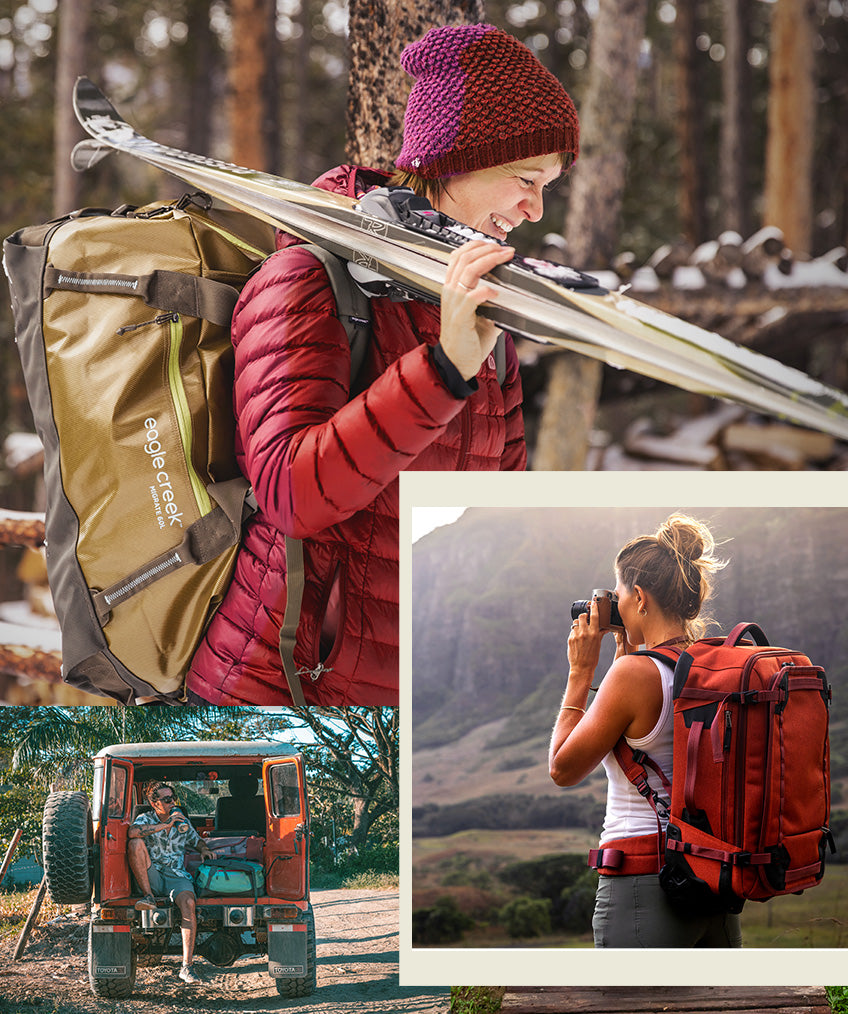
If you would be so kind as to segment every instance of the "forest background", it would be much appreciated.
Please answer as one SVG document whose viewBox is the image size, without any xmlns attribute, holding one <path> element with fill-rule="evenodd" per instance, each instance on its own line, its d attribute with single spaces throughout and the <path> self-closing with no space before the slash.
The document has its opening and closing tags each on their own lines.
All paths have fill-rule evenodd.
<svg viewBox="0 0 848 1014">
<path fill-rule="evenodd" d="M 73 84 L 79 73 L 94 78 L 138 129 L 165 143 L 307 181 L 344 159 L 389 168 L 401 142 L 403 108 L 411 82 L 398 63 L 401 49 L 435 24 L 486 19 L 520 37 L 567 86 L 581 114 L 581 157 L 565 184 L 549 197 L 544 219 L 515 233 L 520 253 L 559 248 L 575 266 L 592 270 L 627 261 L 641 264 L 661 250 L 681 243 L 690 249 L 731 230 L 748 239 L 764 226 L 776 227 L 795 260 L 831 255 L 843 264 L 848 227 L 848 0 L 522 0 L 175 0 L 132 0 L 95 4 L 90 0 L 0 0 L 0 126 L 4 140 L 0 176 L 0 224 L 3 234 L 82 206 L 113 207 L 180 195 L 184 186 L 124 155 L 107 159 L 85 175 L 72 172 L 68 155 L 81 134 L 70 107 Z M 638 396 L 664 385 L 560 350 L 521 364 L 531 468 L 583 469 L 603 392 L 620 392 L 605 422 L 626 420 L 642 409 Z M 764 349 L 840 387 L 848 387 L 845 322 L 848 275 L 835 269 L 842 282 L 837 309 L 821 324 L 821 289 L 758 292 Z M 0 506 L 25 512 L 41 506 L 39 464 L 13 472 L 5 438 L 34 430 L 15 345 L 9 302 L 3 278 L 0 287 L 0 436 L 8 453 L 0 461 Z M 22 599 L 18 549 L 0 552 L 0 601 Z M 806 461 L 790 454 L 747 467 L 805 467 Z M 680 394 L 671 419 L 711 400 Z M 684 292 L 682 305 L 695 315 L 703 294 Z M 669 421 L 669 411 L 653 407 L 648 411 L 659 430 Z M 732 305 L 732 290 L 720 285 L 713 303 Z M 847 467 L 848 449 L 832 456 L 833 467 Z M 719 455 L 707 467 L 730 467 Z"/>
<path fill-rule="evenodd" d="M 550 198 L 543 222 L 520 230 L 519 252 L 537 251 L 552 238 L 574 265 L 588 270 L 608 266 L 617 258 L 640 264 L 668 244 L 696 246 L 734 229 L 745 239 L 765 225 L 777 227 L 795 259 L 838 252 L 848 238 L 848 4 L 843 0 L 577 0 L 507 2 L 503 0 L 290 0 L 133 0 L 95 4 L 90 0 L 5 0 L 0 6 L 0 125 L 4 142 L 0 179 L 0 225 L 4 233 L 84 205 L 111 207 L 181 194 L 182 185 L 121 155 L 80 176 L 69 169 L 69 151 L 81 135 L 70 105 L 73 82 L 80 73 L 94 78 L 140 130 L 163 142 L 307 182 L 342 160 L 388 167 L 400 147 L 403 109 L 410 81 L 399 65 L 400 50 L 434 24 L 485 19 L 517 35 L 565 83 L 580 110 L 582 154 L 567 184 Z M 526 416 L 544 397 L 557 411 L 539 422 L 567 435 L 568 449 L 557 448 L 551 465 L 538 454 L 533 467 L 582 468 L 599 394 L 622 379 L 590 360 L 565 353 L 543 359 L 537 375 L 525 370 Z M 0 413 L 0 434 L 33 430 L 13 343 L 7 298 L 0 309 L 0 374 L 4 396 Z M 557 369 L 569 378 L 571 398 L 554 399 L 552 378 Z M 5 506 L 29 510 L 28 491 L 7 490 Z M 794 343 L 809 344 L 809 319 Z M 0 472 L 0 489 L 17 485 Z M 625 380 L 635 392 L 645 385 Z"/>
</svg>

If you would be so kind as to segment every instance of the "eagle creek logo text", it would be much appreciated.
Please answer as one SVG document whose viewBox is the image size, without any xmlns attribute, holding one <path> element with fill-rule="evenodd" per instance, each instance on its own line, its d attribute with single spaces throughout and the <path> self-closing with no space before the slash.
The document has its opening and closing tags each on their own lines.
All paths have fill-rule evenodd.
<svg viewBox="0 0 848 1014">
<path fill-rule="evenodd" d="M 149 486 L 159 527 L 164 528 L 167 520 L 168 525 L 183 527 L 183 513 L 177 505 L 173 488 L 168 473 L 165 469 L 165 460 L 166 452 L 159 439 L 158 424 L 156 418 L 147 418 L 144 423 L 146 430 L 146 442 L 143 449 L 150 459 L 152 467 L 156 469 L 155 484 Z"/>
</svg>

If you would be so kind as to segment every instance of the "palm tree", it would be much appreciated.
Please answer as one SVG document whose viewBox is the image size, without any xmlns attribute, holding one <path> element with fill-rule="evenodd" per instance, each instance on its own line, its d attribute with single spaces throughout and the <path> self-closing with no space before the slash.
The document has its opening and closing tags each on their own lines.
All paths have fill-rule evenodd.
<svg viewBox="0 0 848 1014">
<path fill-rule="evenodd" d="M 49 707 L 0 710 L 0 738 L 12 751 L 12 767 L 31 771 L 35 783 L 61 783 L 73 788 L 82 787 L 91 777 L 90 758 L 105 746 L 122 742 L 149 742 L 219 738 L 253 738 L 264 716 L 261 709 L 208 706 L 185 708 L 134 707 L 126 708 L 89 707 Z"/>
</svg>

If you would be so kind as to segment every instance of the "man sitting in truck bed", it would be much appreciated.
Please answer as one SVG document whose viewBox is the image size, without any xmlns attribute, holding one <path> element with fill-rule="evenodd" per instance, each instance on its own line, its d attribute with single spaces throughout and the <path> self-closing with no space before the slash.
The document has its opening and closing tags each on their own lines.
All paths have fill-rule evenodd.
<svg viewBox="0 0 848 1014">
<path fill-rule="evenodd" d="M 136 904 L 137 909 L 155 909 L 157 905 L 154 895 L 170 897 L 180 910 L 183 956 L 179 977 L 186 983 L 195 984 L 201 981 L 192 968 L 197 925 L 196 916 L 196 900 L 192 878 L 185 868 L 185 855 L 187 844 L 195 846 L 204 860 L 213 858 L 214 854 L 196 832 L 188 818 L 178 809 L 173 786 L 160 782 L 152 782 L 144 791 L 153 811 L 138 814 L 128 832 L 128 859 L 131 870 L 144 896 Z"/>
</svg>

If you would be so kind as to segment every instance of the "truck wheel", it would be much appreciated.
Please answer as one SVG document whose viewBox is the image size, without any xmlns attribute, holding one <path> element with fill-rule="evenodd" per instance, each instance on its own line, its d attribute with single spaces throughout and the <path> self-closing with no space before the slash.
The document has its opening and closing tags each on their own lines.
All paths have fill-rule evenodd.
<svg viewBox="0 0 848 1014">
<path fill-rule="evenodd" d="M 92 971 L 96 968 L 93 944 L 93 924 L 89 922 L 88 949 L 88 972 L 90 987 L 94 996 L 101 998 L 121 999 L 131 997 L 136 977 L 136 956 L 134 948 L 132 953 L 129 974 L 121 977 L 106 977 L 98 976 Z"/>
<path fill-rule="evenodd" d="M 295 978 L 287 978 L 275 977 L 275 982 L 278 993 L 284 997 L 293 999 L 311 995 L 316 987 L 316 942 L 313 911 L 310 906 L 306 914 L 307 930 L 307 973 L 305 977 Z"/>
<path fill-rule="evenodd" d="M 42 840 L 44 867 L 50 896 L 54 902 L 61 904 L 81 904 L 90 901 L 93 886 L 92 867 L 92 853 L 93 835 L 90 805 L 86 792 L 50 792 L 44 807 Z"/>
</svg>

